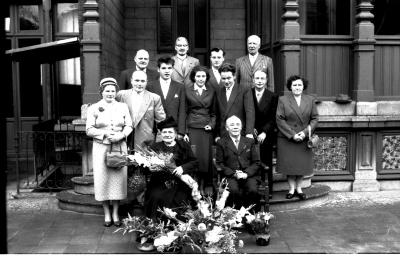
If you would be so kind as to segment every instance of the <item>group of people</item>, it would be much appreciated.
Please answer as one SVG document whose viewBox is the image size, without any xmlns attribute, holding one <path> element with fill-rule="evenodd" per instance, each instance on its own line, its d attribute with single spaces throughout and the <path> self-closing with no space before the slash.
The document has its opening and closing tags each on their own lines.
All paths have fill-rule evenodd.
<svg viewBox="0 0 400 256">
<path fill-rule="evenodd" d="M 191 202 L 190 189 L 178 177 L 183 174 L 190 174 L 198 181 L 201 194 L 205 195 L 209 188 L 213 188 L 216 174 L 213 165 L 213 145 L 216 149 L 216 163 L 222 168 L 222 176 L 227 179 L 230 192 L 227 204 L 239 207 L 257 203 L 257 175 L 259 175 L 260 162 L 272 167 L 272 146 L 277 142 L 277 171 L 288 176 L 289 191 L 286 196 L 289 199 L 297 196 L 303 200 L 307 197 L 302 191 L 302 177 L 312 173 L 312 151 L 307 146 L 307 139 L 316 128 L 318 117 L 314 98 L 302 93 L 308 85 L 306 80 L 296 75 L 289 78 L 287 82 L 287 89 L 292 93 L 279 97 L 274 92 L 273 66 L 271 58 L 259 53 L 261 42 L 259 36 L 253 35 L 247 38 L 248 55 L 238 58 L 235 64 L 224 63 L 225 52 L 220 48 L 213 48 L 210 52 L 211 68 L 202 67 L 197 59 L 188 55 L 189 45 L 187 39 L 183 37 L 177 38 L 175 44 L 176 55 L 158 58 L 156 71 L 148 69 L 149 55 L 146 50 L 138 50 L 135 57 L 135 67 L 122 72 L 119 81 L 110 77 L 100 80 L 100 92 L 102 99 L 88 108 L 86 129 L 89 136 L 93 137 L 93 167 L 95 199 L 103 202 L 105 218 L 104 226 L 121 225 L 118 214 L 119 200 L 127 198 L 127 167 L 117 170 L 105 166 L 105 153 L 115 146 L 126 152 L 128 148 L 138 150 L 145 144 L 157 152 L 171 152 L 177 167 L 170 173 L 163 172 L 152 173 L 145 192 L 144 203 L 146 215 L 155 218 L 159 207 L 177 207 Z M 267 177 L 272 181 L 272 168 Z M 270 196 L 273 189 L 270 185 Z"/>
</svg>

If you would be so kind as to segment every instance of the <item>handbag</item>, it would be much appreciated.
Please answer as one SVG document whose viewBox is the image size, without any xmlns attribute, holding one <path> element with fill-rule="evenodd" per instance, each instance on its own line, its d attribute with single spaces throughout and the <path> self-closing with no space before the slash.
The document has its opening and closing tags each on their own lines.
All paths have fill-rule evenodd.
<svg viewBox="0 0 400 256">
<path fill-rule="evenodd" d="M 319 136 L 315 134 L 312 134 L 311 131 L 311 127 L 312 126 L 308 125 L 309 138 L 307 143 L 307 147 L 310 148 L 315 148 L 318 144 L 319 140 Z"/>
<path fill-rule="evenodd" d="M 128 163 L 126 155 L 122 150 L 122 147 L 120 142 L 119 145 L 119 151 L 113 151 L 113 143 L 111 143 L 110 149 L 106 154 L 105 161 L 106 159 L 106 166 L 111 168 L 118 169 L 122 168 L 122 167 L 127 165 Z"/>
</svg>

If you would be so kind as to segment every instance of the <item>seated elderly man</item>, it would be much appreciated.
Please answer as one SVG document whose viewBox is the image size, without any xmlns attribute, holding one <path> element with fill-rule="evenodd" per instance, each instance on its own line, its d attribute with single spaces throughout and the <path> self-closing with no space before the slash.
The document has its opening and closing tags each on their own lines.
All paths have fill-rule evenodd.
<svg viewBox="0 0 400 256">
<path fill-rule="evenodd" d="M 242 124 L 241 120 L 235 116 L 231 116 L 226 121 L 226 130 L 228 131 L 228 135 L 224 136 L 217 142 L 216 153 L 216 161 L 222 170 L 222 176 L 227 178 L 230 195 L 227 201 L 227 205 L 234 206 L 238 208 L 252 204 L 257 204 L 259 199 L 257 191 L 257 183 L 256 176 L 260 163 L 259 152 L 254 140 L 243 136 L 241 136 Z"/>
</svg>

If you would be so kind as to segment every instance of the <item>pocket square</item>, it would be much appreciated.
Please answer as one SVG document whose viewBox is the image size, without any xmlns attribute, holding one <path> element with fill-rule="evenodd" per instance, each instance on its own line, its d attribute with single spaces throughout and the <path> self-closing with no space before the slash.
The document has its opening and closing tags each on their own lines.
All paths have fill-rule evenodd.
<svg viewBox="0 0 400 256">
<path fill-rule="evenodd" d="M 178 98 L 179 97 L 177 93 L 176 95 L 175 93 L 174 98 Z"/>
</svg>

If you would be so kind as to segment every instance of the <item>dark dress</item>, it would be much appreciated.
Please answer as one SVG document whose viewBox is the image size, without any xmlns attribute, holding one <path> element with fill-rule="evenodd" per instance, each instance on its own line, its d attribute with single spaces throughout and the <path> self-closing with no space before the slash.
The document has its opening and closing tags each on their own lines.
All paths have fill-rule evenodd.
<svg viewBox="0 0 400 256">
<path fill-rule="evenodd" d="M 311 149 L 307 147 L 307 138 L 301 142 L 297 142 L 292 138 L 298 132 L 303 131 L 307 137 L 309 136 L 307 127 L 309 124 L 314 132 L 318 122 L 318 114 L 315 99 L 308 95 L 302 95 L 300 106 L 298 106 L 293 95 L 289 94 L 279 98 L 276 115 L 276 119 L 278 130 L 279 130 L 277 140 L 277 172 L 287 175 L 300 175 L 298 176 L 311 175 L 313 172 L 313 153 Z"/>
<path fill-rule="evenodd" d="M 206 89 L 199 95 L 192 84 L 186 91 L 186 105 L 187 111 L 186 128 L 190 141 L 191 145 L 195 145 L 195 153 L 199 163 L 199 175 L 205 180 L 206 184 L 212 184 L 213 171 L 212 160 L 213 129 L 214 130 L 216 122 L 216 116 L 215 112 L 216 106 L 216 97 L 214 89 L 210 86 L 206 85 Z M 211 125 L 212 131 L 207 131 L 203 128 L 207 125 Z"/>
<path fill-rule="evenodd" d="M 190 205 L 193 201 L 191 194 L 191 189 L 177 177 L 173 174 L 165 171 L 161 171 L 152 173 L 145 193 L 145 202 L 144 204 L 146 216 L 153 218 L 160 216 L 157 210 L 164 207 L 173 208 L 179 207 L 185 205 Z M 186 142 L 179 140 L 173 147 L 166 146 L 164 142 L 157 142 L 152 144 L 151 147 L 155 152 L 173 153 L 173 158 L 177 167 L 181 166 L 183 170 L 183 174 L 188 174 L 192 176 L 198 167 L 198 162 L 193 153 L 190 147 Z"/>
</svg>

